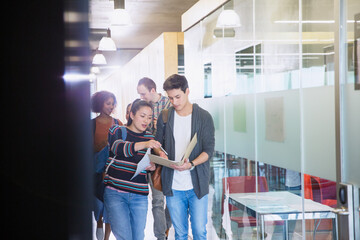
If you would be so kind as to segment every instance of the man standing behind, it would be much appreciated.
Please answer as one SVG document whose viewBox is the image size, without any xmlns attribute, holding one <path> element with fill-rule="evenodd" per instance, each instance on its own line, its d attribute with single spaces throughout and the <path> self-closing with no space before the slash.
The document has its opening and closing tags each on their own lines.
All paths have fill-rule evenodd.
<svg viewBox="0 0 360 240">
<path fill-rule="evenodd" d="M 154 81 L 152 79 L 144 77 L 138 81 L 137 91 L 140 96 L 140 98 L 148 102 L 152 103 L 153 107 L 153 121 L 151 125 L 150 124 L 151 129 L 150 129 L 154 136 L 155 136 L 156 132 L 156 125 L 158 117 L 163 109 L 168 109 L 171 105 L 168 97 L 164 96 L 160 93 L 156 93 L 156 85 Z"/>
<path fill-rule="evenodd" d="M 167 206 L 169 210 L 172 222 L 175 229 L 175 238 L 178 240 L 188 240 L 188 220 L 190 215 L 191 226 L 194 240 L 206 240 L 206 232 L 208 201 L 210 174 L 210 164 L 209 160 L 212 156 L 215 144 L 213 119 L 209 113 L 197 105 L 190 103 L 188 82 L 184 76 L 174 74 L 164 82 L 163 87 L 166 92 L 173 106 L 169 108 L 168 117 L 168 121 L 164 129 L 161 127 L 163 124 L 161 113 L 158 119 L 157 128 L 157 133 L 155 139 L 164 145 L 170 160 L 181 161 L 187 147 L 195 133 L 197 134 L 197 142 L 189 158 L 185 160 L 184 164 L 180 166 L 172 165 L 173 168 L 163 167 L 161 176 L 163 193 L 166 197 Z"/>
<path fill-rule="evenodd" d="M 146 77 L 139 80 L 137 87 L 137 91 L 140 96 L 140 98 L 148 102 L 152 103 L 153 107 L 153 120 L 150 126 L 150 130 L 155 137 L 156 132 L 157 120 L 162 110 L 167 109 L 171 106 L 169 99 L 161 94 L 156 92 L 156 86 L 155 82 L 151 79 Z M 152 193 L 152 209 L 154 220 L 154 224 L 153 228 L 155 237 L 159 240 L 163 240 L 167 238 L 168 231 L 171 226 L 171 221 L 168 209 L 164 209 L 164 196 L 162 192 L 155 189 L 151 181 L 150 180 L 150 185 Z"/>
</svg>

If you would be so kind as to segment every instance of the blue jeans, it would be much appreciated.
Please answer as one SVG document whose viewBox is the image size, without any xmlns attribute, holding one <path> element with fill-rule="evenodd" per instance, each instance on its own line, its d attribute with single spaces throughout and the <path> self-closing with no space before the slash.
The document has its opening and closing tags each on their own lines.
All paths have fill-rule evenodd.
<svg viewBox="0 0 360 240">
<path fill-rule="evenodd" d="M 94 216 L 96 221 L 99 221 L 102 216 L 103 223 L 109 223 L 106 211 L 104 207 L 104 203 L 96 197 L 94 197 Z"/>
<path fill-rule="evenodd" d="M 132 193 L 123 193 L 107 188 L 106 187 L 104 194 L 104 202 L 108 217 L 111 227 L 113 233 L 117 240 L 143 240 L 145 236 L 144 231 L 146 224 L 147 213 L 148 207 L 148 196 Z"/>
<path fill-rule="evenodd" d="M 194 240 L 206 240 L 207 231 L 206 230 L 207 219 L 208 199 L 208 195 L 206 195 L 200 199 L 198 199 L 194 191 L 194 190 L 183 191 L 179 191 L 173 190 L 173 196 L 167 196 L 166 199 L 171 218 L 175 231 L 175 236 L 176 240 L 188 240 L 188 220 L 190 214 L 191 227 Z"/>
</svg>

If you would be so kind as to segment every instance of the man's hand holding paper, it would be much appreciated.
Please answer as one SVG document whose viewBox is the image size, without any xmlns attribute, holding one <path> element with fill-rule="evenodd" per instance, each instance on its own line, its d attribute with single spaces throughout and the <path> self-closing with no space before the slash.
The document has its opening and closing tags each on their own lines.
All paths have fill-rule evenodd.
<svg viewBox="0 0 360 240">
<path fill-rule="evenodd" d="M 187 148 L 183 158 L 180 162 L 176 162 L 168 159 L 168 156 L 162 156 L 163 152 L 161 150 L 158 156 L 150 154 L 149 155 L 150 161 L 164 166 L 172 168 L 179 171 L 188 170 L 192 167 L 190 167 L 189 159 L 188 159 L 193 149 L 197 143 L 197 134 L 195 133 L 192 139 Z"/>
<path fill-rule="evenodd" d="M 190 163 L 188 158 L 186 158 L 185 160 L 184 158 L 184 163 L 181 165 L 172 164 L 169 166 L 176 170 L 181 171 L 188 170 L 192 167 Z"/>
</svg>

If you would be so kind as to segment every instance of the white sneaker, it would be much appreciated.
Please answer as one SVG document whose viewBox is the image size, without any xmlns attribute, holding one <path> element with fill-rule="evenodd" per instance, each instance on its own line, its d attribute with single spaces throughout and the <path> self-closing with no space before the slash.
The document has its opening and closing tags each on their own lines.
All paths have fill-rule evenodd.
<svg viewBox="0 0 360 240">
<path fill-rule="evenodd" d="M 97 240 L 103 240 L 104 238 L 104 233 L 103 228 L 97 228 L 96 230 L 96 234 Z"/>
</svg>

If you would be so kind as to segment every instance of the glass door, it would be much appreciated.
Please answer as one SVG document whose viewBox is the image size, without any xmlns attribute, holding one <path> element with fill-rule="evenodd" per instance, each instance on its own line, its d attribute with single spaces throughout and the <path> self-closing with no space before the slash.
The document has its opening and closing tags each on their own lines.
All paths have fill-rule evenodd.
<svg viewBox="0 0 360 240">
<path fill-rule="evenodd" d="M 339 32 L 337 42 L 338 50 L 335 58 L 337 59 L 335 64 L 338 68 L 336 80 L 338 83 L 338 96 L 337 107 L 339 118 L 337 121 L 337 139 L 339 139 L 337 146 L 337 181 L 338 207 L 337 211 L 338 215 L 338 221 L 339 239 L 360 239 L 359 228 L 360 230 L 359 217 L 359 198 L 360 176 L 358 171 L 360 168 L 360 79 L 360 48 L 359 44 L 360 40 L 360 2 L 357 0 L 350 0 L 341 3 L 337 6 L 338 14 L 338 23 L 337 28 Z"/>
</svg>

